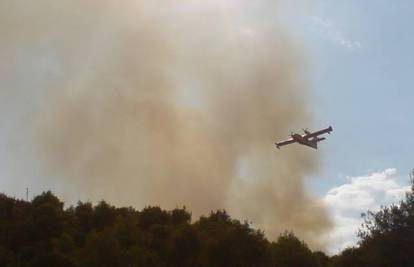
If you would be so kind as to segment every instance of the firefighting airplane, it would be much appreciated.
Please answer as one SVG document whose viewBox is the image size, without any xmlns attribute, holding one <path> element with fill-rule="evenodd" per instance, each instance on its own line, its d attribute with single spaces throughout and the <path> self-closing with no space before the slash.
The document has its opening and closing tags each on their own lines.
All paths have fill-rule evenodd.
<svg viewBox="0 0 414 267">
<path fill-rule="evenodd" d="M 314 132 L 313 133 L 308 131 L 307 129 L 303 129 L 303 130 L 305 134 L 301 135 L 296 133 L 292 133 L 289 139 L 280 142 L 274 143 L 279 150 L 281 146 L 289 145 L 287 144 L 297 143 L 316 149 L 318 148 L 318 142 L 322 141 L 326 139 L 325 137 L 319 137 L 319 136 L 327 133 L 330 134 L 333 130 L 334 129 L 330 126 L 331 127 Z"/>
</svg>

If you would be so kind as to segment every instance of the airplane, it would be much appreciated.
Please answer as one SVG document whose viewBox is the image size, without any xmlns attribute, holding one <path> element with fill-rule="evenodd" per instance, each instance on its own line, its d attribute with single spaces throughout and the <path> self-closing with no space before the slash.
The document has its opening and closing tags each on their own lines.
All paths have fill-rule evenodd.
<svg viewBox="0 0 414 267">
<path fill-rule="evenodd" d="M 280 142 L 274 143 L 279 150 L 281 146 L 289 145 L 287 144 L 297 143 L 310 147 L 314 149 L 318 149 L 318 142 L 322 141 L 326 139 L 325 137 L 319 137 L 319 136 L 327 133 L 330 134 L 333 130 L 332 126 L 329 127 L 315 132 L 311 132 L 307 129 L 303 129 L 304 133 L 303 135 L 296 133 L 291 133 L 290 138 L 286 140 Z"/>
</svg>

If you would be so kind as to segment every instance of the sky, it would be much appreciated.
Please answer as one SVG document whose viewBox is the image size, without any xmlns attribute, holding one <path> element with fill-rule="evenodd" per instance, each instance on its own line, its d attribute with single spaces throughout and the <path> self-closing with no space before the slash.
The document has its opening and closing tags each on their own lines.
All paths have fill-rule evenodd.
<svg viewBox="0 0 414 267">
<path fill-rule="evenodd" d="M 414 46 L 414 2 L 401 0 L 397 1 L 376 0 L 372 1 L 338 1 L 316 0 L 310 2 L 304 1 L 306 7 L 298 12 L 301 6 L 287 3 L 285 7 L 290 10 L 284 18 L 284 23 L 294 29 L 295 35 L 307 49 L 310 63 L 309 73 L 312 89 L 320 95 L 313 105 L 320 123 L 313 128 L 333 125 L 334 134 L 322 145 L 319 153 L 323 154 L 323 170 L 308 181 L 309 185 L 328 206 L 338 228 L 333 234 L 334 244 L 330 249 L 335 252 L 356 242 L 354 236 L 361 222 L 360 214 L 368 209 L 374 210 L 383 205 L 397 202 L 403 197 L 403 193 L 393 195 L 389 190 L 405 189 L 409 181 L 408 174 L 414 167 L 412 150 L 414 146 L 413 100 Z M 363 180 L 373 182 L 360 186 Z M 380 185 L 375 182 L 377 178 L 381 180 Z M 349 201 L 351 194 L 354 201 Z"/>
<path fill-rule="evenodd" d="M 327 0 L 300 0 L 292 1 L 284 0 L 282 10 L 274 19 L 281 21 L 300 46 L 306 50 L 308 69 L 307 75 L 310 81 L 311 91 L 317 95 L 310 104 L 317 117 L 317 123 L 303 127 L 315 129 L 332 125 L 335 132 L 322 144 L 317 152 L 322 155 L 323 166 L 317 174 L 307 180 L 310 191 L 318 197 L 327 207 L 336 227 L 330 236 L 331 244 L 329 251 L 334 253 L 357 242 L 355 235 L 361 222 L 360 214 L 369 209 L 376 210 L 382 205 L 398 202 L 404 195 L 409 181 L 408 174 L 414 167 L 413 156 L 414 141 L 413 134 L 414 130 L 413 115 L 414 91 L 412 87 L 414 70 L 414 54 L 412 50 L 414 46 L 414 2 L 407 0 L 368 0 L 364 1 L 354 0 L 331 1 Z M 10 174 L 4 166 L 18 164 L 3 158 L 1 162 L 0 185 L 8 192 L 20 196 L 25 192 L 6 179 Z M 0 101 L 0 112 L 11 121 L 25 119 L 21 113 L 9 113 L 14 100 Z M 53 62 L 44 62 L 44 64 L 29 66 L 21 66 L 26 72 L 42 79 L 36 72 L 53 71 Z M 0 125 L 0 139 L 14 131 L 13 123 Z M 26 98 L 23 90 L 19 98 Z M 22 79 L 22 88 L 28 87 Z M 5 150 L 7 146 L 3 143 L 1 149 Z M 29 110 L 31 100 L 27 99 Z M 8 145 L 19 147 L 17 143 Z M 37 80 L 29 79 L 32 84 Z M 23 148 L 19 153 L 26 153 Z"/>
<path fill-rule="evenodd" d="M 320 103 L 315 103 L 319 119 L 335 126 L 335 151 L 329 151 L 332 147 L 327 147 L 326 166 L 330 167 L 325 171 L 329 177 L 335 174 L 357 175 L 366 172 L 394 167 L 406 174 L 413 166 L 410 150 L 414 144 L 411 108 L 414 92 L 411 87 L 414 64 L 412 49 L 414 42 L 412 23 L 414 2 L 406 1 L 313 1 L 314 5 L 309 15 L 302 17 L 299 26 L 303 34 L 302 37 L 308 46 L 312 60 L 311 74 L 313 85 L 320 95 Z M 324 182 L 325 187 L 330 187 L 329 182 Z M 359 153 L 355 153 L 357 147 Z"/>
</svg>

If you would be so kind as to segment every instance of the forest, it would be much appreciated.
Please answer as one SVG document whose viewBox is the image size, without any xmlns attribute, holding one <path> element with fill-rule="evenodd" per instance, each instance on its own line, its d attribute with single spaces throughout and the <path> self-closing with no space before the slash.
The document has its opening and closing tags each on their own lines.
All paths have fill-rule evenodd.
<svg viewBox="0 0 414 267">
<path fill-rule="evenodd" d="M 411 190 L 401 202 L 375 212 L 369 211 L 363 214 L 364 222 L 358 234 L 360 240 L 357 246 L 346 249 L 337 255 L 329 256 L 320 251 L 311 251 L 305 242 L 299 239 L 291 232 L 285 232 L 274 241 L 268 240 L 262 231 L 255 229 L 248 223 L 233 219 L 223 210 L 212 211 L 208 216 L 203 216 L 193 221 L 191 214 L 185 207 L 167 211 L 159 207 L 147 207 L 139 211 L 130 207 L 115 207 L 103 201 L 95 205 L 88 202 L 78 202 L 76 206 L 65 208 L 63 202 L 51 192 L 45 192 L 29 201 L 12 198 L 4 194 L 0 194 L 0 266 L 9 267 L 135 267 L 165 267 L 170 266 L 193 267 L 263 267 L 267 266 L 282 267 L 346 267 L 373 266 L 379 267 L 414 266 L 414 181 L 411 177 Z"/>
</svg>

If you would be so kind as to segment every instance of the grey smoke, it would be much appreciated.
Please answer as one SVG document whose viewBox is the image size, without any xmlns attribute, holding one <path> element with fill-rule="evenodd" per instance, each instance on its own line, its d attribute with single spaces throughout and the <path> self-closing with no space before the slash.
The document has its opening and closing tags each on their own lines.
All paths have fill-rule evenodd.
<svg viewBox="0 0 414 267">
<path fill-rule="evenodd" d="M 5 0 L 0 3 L 0 35 L 4 41 L 0 45 L 2 98 L 4 103 L 13 101 L 5 110 L 17 114 L 15 131 L 21 131 L 19 140 L 31 148 L 33 158 L 22 151 L 14 153 L 46 179 L 40 182 L 60 186 L 69 201 L 85 195 L 93 200 L 105 199 L 117 205 L 132 205 L 138 208 L 148 205 L 160 205 L 166 209 L 185 205 L 197 216 L 213 209 L 226 208 L 231 215 L 251 221 L 273 239 L 284 230 L 292 230 L 316 248 L 324 247 L 323 236 L 332 226 L 324 209 L 306 190 L 303 178 L 317 172 L 320 164 L 315 152 L 293 147 L 280 152 L 275 150 L 273 144 L 276 138 L 285 136 L 293 129 L 310 125 L 313 119 L 308 103 L 312 96 L 307 87 L 303 52 L 271 17 L 277 15 L 277 6 L 267 1 L 244 2 L 230 1 L 160 1 L 44 0 L 33 2 Z"/>
</svg>

